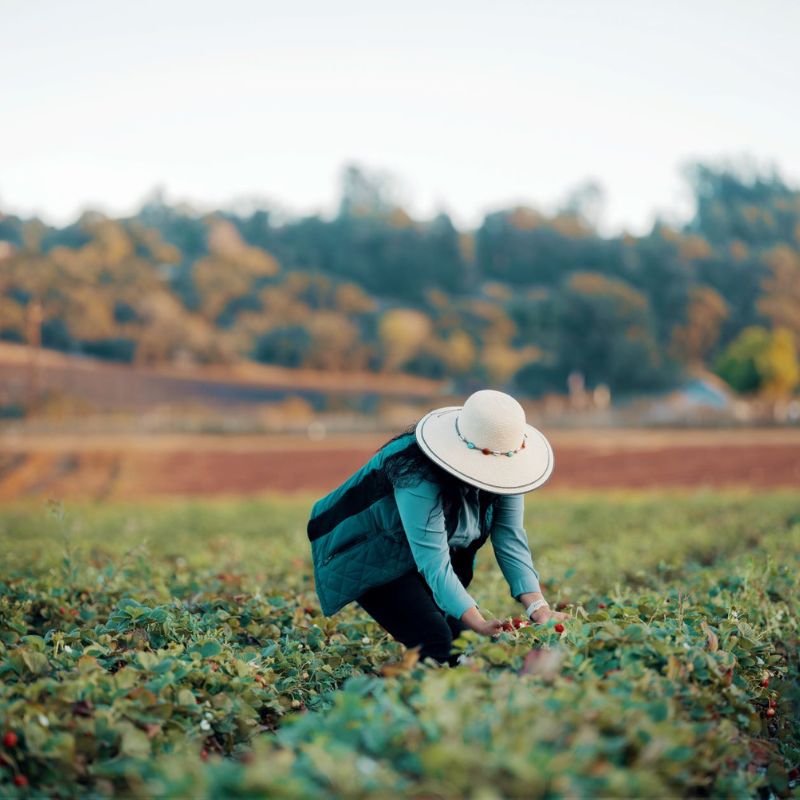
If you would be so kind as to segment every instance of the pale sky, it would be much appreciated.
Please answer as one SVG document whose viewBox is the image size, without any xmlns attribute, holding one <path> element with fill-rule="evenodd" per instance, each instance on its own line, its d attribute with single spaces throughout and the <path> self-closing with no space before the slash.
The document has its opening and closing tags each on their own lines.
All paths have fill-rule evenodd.
<svg viewBox="0 0 800 800">
<path fill-rule="evenodd" d="M 334 212 L 342 166 L 350 161 L 397 176 L 405 206 L 422 218 L 444 209 L 464 228 L 479 224 L 484 212 L 523 202 L 553 211 L 574 187 L 589 178 L 602 184 L 606 195 L 603 230 L 647 231 L 656 212 L 679 219 L 691 210 L 679 169 L 686 161 L 750 158 L 762 166 L 776 165 L 791 184 L 800 184 L 800 4 L 794 0 L 678 0 L 657 3 L 638 0 L 449 0 L 273 2 L 266 0 L 108 2 L 101 0 L 0 0 L 0 210 L 64 224 L 88 207 L 119 215 L 135 212 L 154 187 L 162 186 L 168 202 L 187 201 L 202 209 L 256 200 L 294 215 Z"/>
</svg>

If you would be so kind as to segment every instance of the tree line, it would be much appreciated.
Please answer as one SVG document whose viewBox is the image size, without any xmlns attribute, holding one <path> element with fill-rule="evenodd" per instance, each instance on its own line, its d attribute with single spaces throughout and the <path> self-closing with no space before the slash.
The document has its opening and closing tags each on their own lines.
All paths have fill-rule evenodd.
<svg viewBox="0 0 800 800">
<path fill-rule="evenodd" d="M 800 382 L 797 353 L 800 340 L 800 193 L 777 175 L 697 164 L 686 171 L 697 204 L 693 218 L 681 228 L 658 221 L 646 235 L 601 236 L 592 222 L 591 192 L 553 215 L 521 206 L 489 213 L 475 231 L 459 230 L 445 213 L 424 221 L 412 219 L 380 181 L 354 165 L 345 170 L 339 212 L 333 217 L 282 218 L 272 211 L 200 213 L 155 199 L 130 218 L 112 219 L 91 211 L 64 228 L 0 213 L 0 340 L 30 341 L 30 304 L 40 306 L 42 346 L 137 364 L 169 363 L 178 359 L 203 365 L 248 359 L 293 367 L 343 371 L 405 372 L 451 381 L 460 389 L 489 384 L 531 396 L 565 389 L 568 374 L 581 372 L 588 388 L 604 382 L 617 394 L 670 388 L 696 368 L 714 370 L 739 392 L 787 396 Z"/>
</svg>

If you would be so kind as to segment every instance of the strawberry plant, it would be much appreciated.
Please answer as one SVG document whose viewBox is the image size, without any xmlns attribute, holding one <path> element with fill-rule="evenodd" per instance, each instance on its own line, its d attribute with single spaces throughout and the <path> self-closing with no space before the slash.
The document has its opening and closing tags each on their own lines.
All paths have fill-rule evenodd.
<svg viewBox="0 0 800 800">
<path fill-rule="evenodd" d="M 529 540 L 551 604 L 571 614 L 565 623 L 532 624 L 519 615 L 488 546 L 479 552 L 471 593 L 507 621 L 493 640 L 467 631 L 454 643 L 461 656 L 458 667 L 439 666 L 396 643 L 354 604 L 330 619 L 319 613 L 304 527 L 309 502 L 292 498 L 43 508 L 15 503 L 0 511 L 3 563 L 0 593 L 0 796 L 261 796 L 456 797 L 683 796 L 789 797 L 796 792 L 800 762 L 800 681 L 798 674 L 800 516 L 796 494 L 775 492 L 768 495 L 718 494 L 541 495 L 527 502 Z"/>
</svg>

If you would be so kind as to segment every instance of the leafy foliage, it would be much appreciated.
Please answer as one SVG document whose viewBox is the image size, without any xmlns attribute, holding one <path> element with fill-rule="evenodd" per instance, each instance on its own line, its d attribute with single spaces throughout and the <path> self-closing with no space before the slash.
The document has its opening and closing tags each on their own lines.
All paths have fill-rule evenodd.
<svg viewBox="0 0 800 800">
<path fill-rule="evenodd" d="M 549 600 L 573 612 L 560 634 L 552 624 L 514 628 L 491 641 L 468 632 L 456 642 L 464 657 L 455 669 L 418 660 L 354 605 L 327 619 L 317 610 L 303 525 L 307 503 L 286 500 L 65 507 L 55 502 L 47 514 L 31 504 L 6 507 L 0 519 L 6 564 L 0 584 L 0 793 L 4 796 L 245 796 L 449 797 L 680 796 L 789 796 L 800 760 L 800 680 L 798 676 L 798 568 L 800 560 L 800 505 L 794 492 L 761 496 L 721 494 L 538 497 L 527 505 L 531 543 Z M 513 603 L 491 554 L 481 551 L 472 588 L 485 613 L 510 613 Z"/>
<path fill-rule="evenodd" d="M 800 380 L 796 348 L 791 332 L 784 328 L 780 328 L 772 332 L 757 326 L 751 326 L 743 331 L 720 356 L 716 365 L 717 373 L 739 392 L 755 392 L 761 389 L 764 393 L 780 397 L 791 393 Z"/>
<path fill-rule="evenodd" d="M 617 394 L 675 385 L 687 365 L 710 364 L 748 327 L 786 328 L 797 351 L 800 327 L 800 193 L 774 174 L 764 176 L 744 169 L 696 165 L 687 172 L 696 199 L 696 214 L 681 230 L 658 222 L 647 235 L 602 237 L 591 223 L 603 193 L 591 184 L 579 190 L 561 211 L 549 216 L 524 206 L 490 212 L 475 231 L 459 231 L 444 213 L 426 221 L 414 220 L 399 206 L 389 179 L 351 166 L 344 172 L 340 210 L 335 218 L 284 219 L 263 208 L 247 215 L 222 212 L 202 214 L 155 199 L 132 218 L 114 220 L 89 212 L 65 229 L 50 228 L 39 221 L 0 215 L 0 293 L 1 339 L 29 341 L 28 309 L 35 300 L 43 308 L 43 346 L 142 364 L 171 362 L 224 363 L 249 358 L 288 366 L 343 371 L 402 371 L 450 380 L 462 388 L 485 382 L 531 394 L 565 390 L 566 375 L 581 369 L 590 388 L 604 382 Z M 784 346 L 781 359 L 790 371 L 798 366 L 795 352 Z M 793 390 L 785 380 L 773 380 L 772 394 L 788 395 Z"/>
</svg>

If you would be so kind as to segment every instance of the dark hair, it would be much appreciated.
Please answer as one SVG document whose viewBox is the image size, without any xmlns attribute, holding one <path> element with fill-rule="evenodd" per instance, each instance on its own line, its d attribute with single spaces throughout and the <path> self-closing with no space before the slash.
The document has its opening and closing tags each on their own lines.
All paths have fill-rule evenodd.
<svg viewBox="0 0 800 800">
<path fill-rule="evenodd" d="M 426 480 L 436 484 L 439 488 L 439 497 L 444 515 L 447 530 L 452 533 L 458 522 L 458 514 L 460 506 L 460 492 L 466 482 L 440 467 L 421 450 L 414 435 L 417 423 L 413 423 L 407 428 L 384 443 L 376 452 L 379 452 L 391 443 L 406 437 L 410 440 L 408 446 L 389 456 L 384 463 L 385 475 L 394 487 L 408 487 L 416 485 L 421 480 Z M 499 495 L 485 490 L 478 489 L 481 526 L 485 518 L 487 509 L 499 499 Z"/>
</svg>

